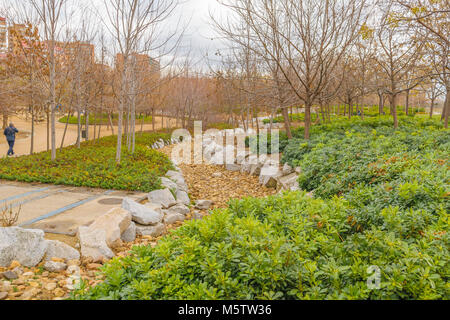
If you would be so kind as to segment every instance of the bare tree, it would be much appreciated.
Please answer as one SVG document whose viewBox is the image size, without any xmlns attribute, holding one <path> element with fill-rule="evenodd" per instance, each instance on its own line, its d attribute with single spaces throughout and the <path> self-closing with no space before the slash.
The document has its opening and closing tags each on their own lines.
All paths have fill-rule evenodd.
<svg viewBox="0 0 450 320">
<path fill-rule="evenodd" d="M 269 0 L 220 0 L 219 2 L 231 10 L 240 21 L 244 21 L 249 28 L 252 41 L 249 48 L 258 55 L 267 57 L 277 64 L 280 72 L 299 100 L 305 104 L 305 139 L 310 139 L 311 111 L 313 105 L 327 86 L 328 74 L 333 72 L 344 55 L 355 40 L 369 13 L 367 9 L 367 1 L 361 0 L 340 1 L 336 0 L 309 0 L 301 1 L 283 0 L 279 1 Z M 232 41 L 245 45 L 242 39 L 242 34 L 237 23 L 230 19 L 225 23 L 215 23 L 219 31 Z M 273 48 L 279 48 L 279 57 L 275 53 Z"/>
<path fill-rule="evenodd" d="M 49 94 L 51 133 L 51 159 L 56 160 L 56 120 L 55 115 L 57 103 L 56 100 L 56 65 L 57 65 L 55 48 L 56 42 L 60 36 L 61 26 L 61 19 L 64 19 L 67 15 L 66 9 L 69 2 L 69 0 L 28 0 L 35 10 L 40 19 L 40 21 L 43 27 L 43 34 L 47 44 L 50 84 Z"/>
<path fill-rule="evenodd" d="M 105 26 L 114 40 L 119 54 L 121 58 L 116 63 L 120 68 L 121 75 L 119 101 L 119 114 L 116 162 L 120 163 L 121 159 L 123 124 L 123 114 L 126 108 L 130 107 L 132 124 L 131 132 L 134 137 L 134 126 L 135 104 L 129 104 L 129 98 L 134 96 L 134 92 L 130 97 L 130 90 L 133 90 L 135 81 L 130 78 L 133 65 L 133 53 L 142 52 L 147 52 L 161 45 L 156 43 L 158 28 L 171 15 L 178 4 L 178 0 L 147 0 L 143 1 L 135 0 L 103 0 L 107 15 Z M 173 33 L 166 38 L 163 42 L 165 44 L 176 35 Z"/>
</svg>

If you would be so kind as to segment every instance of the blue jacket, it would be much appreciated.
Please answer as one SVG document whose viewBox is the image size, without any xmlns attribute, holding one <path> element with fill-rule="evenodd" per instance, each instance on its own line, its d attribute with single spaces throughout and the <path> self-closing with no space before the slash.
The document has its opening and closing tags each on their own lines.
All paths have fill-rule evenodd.
<svg viewBox="0 0 450 320">
<path fill-rule="evenodd" d="M 7 127 L 4 131 L 4 135 L 6 136 L 8 142 L 9 141 L 15 141 L 15 134 L 19 132 L 15 127 Z"/>
</svg>

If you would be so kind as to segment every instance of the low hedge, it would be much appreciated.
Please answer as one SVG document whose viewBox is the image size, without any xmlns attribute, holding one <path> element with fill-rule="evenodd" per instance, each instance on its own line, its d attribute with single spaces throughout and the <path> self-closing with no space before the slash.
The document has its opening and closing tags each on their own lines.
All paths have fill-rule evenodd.
<svg viewBox="0 0 450 320">
<path fill-rule="evenodd" d="M 117 165 L 115 161 L 117 136 L 105 137 L 96 142 L 83 142 L 80 149 L 73 146 L 58 150 L 56 161 L 51 161 L 51 152 L 42 152 L 37 154 L 15 158 L 6 158 L 0 159 L 0 179 L 27 182 L 36 182 L 107 189 L 140 191 L 147 192 L 160 188 L 160 177 L 173 167 L 170 160 L 163 153 L 147 148 L 160 138 L 169 139 L 170 135 L 163 133 L 144 133 L 136 135 L 136 149 L 134 154 L 129 153 L 124 144 L 121 163 Z"/>
</svg>

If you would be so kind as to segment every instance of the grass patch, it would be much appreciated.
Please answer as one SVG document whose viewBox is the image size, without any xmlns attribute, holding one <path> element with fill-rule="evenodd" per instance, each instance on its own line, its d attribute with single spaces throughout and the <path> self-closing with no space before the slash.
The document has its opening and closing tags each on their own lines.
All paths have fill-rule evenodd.
<svg viewBox="0 0 450 320">
<path fill-rule="evenodd" d="M 89 118 L 89 124 L 92 125 L 97 124 L 108 125 L 111 123 L 107 114 L 103 114 L 100 116 L 94 117 L 94 115 L 90 115 Z M 150 116 L 146 116 L 136 115 L 136 121 L 138 122 L 137 124 L 141 123 L 143 118 L 145 124 L 149 124 L 152 123 L 152 117 Z M 78 120 L 77 116 L 71 116 L 69 119 L 69 124 L 78 124 Z M 118 115 L 113 115 L 112 119 L 113 125 L 117 125 L 118 123 Z M 66 124 L 68 116 L 64 116 L 58 120 L 58 122 Z M 86 124 L 85 115 L 81 116 L 81 124 Z"/>
<path fill-rule="evenodd" d="M 106 137 L 95 143 L 91 141 L 82 143 L 80 150 L 74 146 L 64 148 L 58 152 L 56 161 L 51 161 L 51 152 L 46 152 L 15 158 L 8 158 L 0 159 L 0 179 L 27 182 L 35 182 L 108 189 L 150 192 L 161 187 L 159 177 L 165 174 L 168 170 L 172 169 L 172 165 L 167 156 L 148 147 L 160 139 L 170 139 L 170 135 L 166 133 L 145 133 L 136 135 L 136 149 L 134 154 L 129 153 L 124 145 L 121 164 L 117 165 L 115 161 L 116 147 L 116 136 Z"/>
</svg>

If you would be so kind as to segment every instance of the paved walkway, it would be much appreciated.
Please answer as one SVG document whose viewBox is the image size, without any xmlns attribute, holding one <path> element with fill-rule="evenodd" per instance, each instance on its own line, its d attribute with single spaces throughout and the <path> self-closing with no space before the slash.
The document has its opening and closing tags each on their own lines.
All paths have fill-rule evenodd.
<svg viewBox="0 0 450 320">
<path fill-rule="evenodd" d="M 120 205 L 124 197 L 129 197 L 138 200 L 145 198 L 147 194 L 138 192 L 116 191 L 48 185 L 11 182 L 0 180 L 0 209 L 7 207 L 11 207 L 15 210 L 20 210 L 19 219 L 16 225 L 26 228 L 34 228 L 41 229 L 48 233 L 62 234 L 73 236 L 75 235 L 79 226 L 88 225 L 94 221 L 97 217 L 105 213 L 109 210 Z"/>
</svg>

